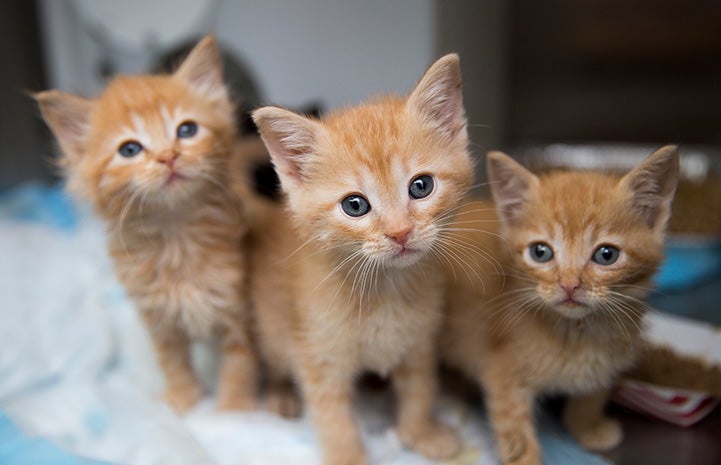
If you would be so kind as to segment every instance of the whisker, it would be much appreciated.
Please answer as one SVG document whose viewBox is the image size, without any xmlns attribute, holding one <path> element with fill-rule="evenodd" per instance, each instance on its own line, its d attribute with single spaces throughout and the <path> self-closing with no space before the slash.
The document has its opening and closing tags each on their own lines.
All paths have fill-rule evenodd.
<svg viewBox="0 0 721 465">
<path fill-rule="evenodd" d="M 340 262 L 332 269 L 328 272 L 324 278 L 313 288 L 316 290 L 322 285 L 333 275 L 341 268 L 349 262 L 353 260 L 362 254 L 362 250 L 359 249 L 348 256 Z"/>
<path fill-rule="evenodd" d="M 127 216 L 136 198 L 140 195 L 142 195 L 142 191 L 139 189 L 133 192 L 125 203 L 123 208 L 120 213 L 118 222 L 117 223 L 117 232 L 119 241 L 126 255 L 129 255 L 124 239 L 123 235 L 123 231 L 125 228 L 125 221 L 127 220 Z"/>
<path fill-rule="evenodd" d="M 449 232 L 439 232 L 439 238 L 447 239 L 450 245 L 454 245 L 469 253 L 475 253 L 491 265 L 496 273 L 503 273 L 503 266 L 493 255 L 481 247 L 477 247 L 472 243 L 466 240 L 462 237 L 457 237 Z M 505 275 L 503 275 L 503 283 L 505 286 Z"/>
<path fill-rule="evenodd" d="M 475 269 L 467 261 L 462 258 L 454 251 L 449 247 L 441 241 L 437 241 L 436 245 L 440 250 L 440 252 L 446 254 L 458 263 L 464 271 L 466 271 L 468 279 L 472 280 L 469 271 L 476 277 L 481 284 L 485 294 L 485 284 L 482 278 Z"/>
</svg>

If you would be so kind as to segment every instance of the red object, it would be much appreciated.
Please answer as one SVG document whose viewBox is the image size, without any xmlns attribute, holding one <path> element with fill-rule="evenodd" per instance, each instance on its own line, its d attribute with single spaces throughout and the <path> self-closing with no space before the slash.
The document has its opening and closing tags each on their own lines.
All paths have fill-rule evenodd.
<svg viewBox="0 0 721 465">
<path fill-rule="evenodd" d="M 688 427 L 698 422 L 713 410 L 719 403 L 721 399 L 702 393 L 662 387 L 638 381 L 622 380 L 616 387 L 612 395 L 612 400 L 618 404 L 645 415 L 662 420 L 681 427 Z"/>
</svg>

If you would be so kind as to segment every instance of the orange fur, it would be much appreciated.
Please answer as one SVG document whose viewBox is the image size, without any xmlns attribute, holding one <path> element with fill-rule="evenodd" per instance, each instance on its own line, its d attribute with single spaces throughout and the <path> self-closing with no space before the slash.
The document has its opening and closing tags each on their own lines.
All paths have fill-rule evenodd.
<svg viewBox="0 0 721 465">
<path fill-rule="evenodd" d="M 320 437 L 326 464 L 345 465 L 365 463 L 365 453 L 353 419 L 351 404 L 354 379 L 365 369 L 391 377 L 399 399 L 398 432 L 402 442 L 430 457 L 443 458 L 453 455 L 460 445 L 453 431 L 437 423 L 431 414 L 436 388 L 435 363 L 435 338 L 440 327 L 444 280 L 436 264 L 436 257 L 446 245 L 446 223 L 471 184 L 472 165 L 466 150 L 467 140 L 460 88 L 460 72 L 457 55 L 449 55 L 434 63 L 408 98 L 387 97 L 329 115 L 319 122 L 278 108 L 266 107 L 253 114 L 279 174 L 287 199 L 287 208 L 271 212 L 269 234 L 256 243 L 252 277 L 260 350 L 270 368 L 271 392 L 269 402 L 282 413 L 295 414 L 299 408 L 288 391 L 288 381 L 297 378 Z M 354 218 L 343 212 L 342 200 L 350 195 L 363 195 L 372 207 L 366 214 Z M 426 197 L 415 199 L 409 195 L 409 185 L 420 175 L 433 176 L 434 190 Z"/>
<path fill-rule="evenodd" d="M 684 355 L 666 347 L 649 343 L 643 349 L 634 367 L 623 375 L 624 377 L 662 386 L 707 393 L 716 396 L 721 396 L 721 366 L 709 363 L 709 361 L 696 356 Z"/>
<path fill-rule="evenodd" d="M 99 98 L 89 100 L 55 91 L 42 92 L 36 96 L 46 121 L 56 136 L 63 151 L 69 189 L 91 202 L 99 215 L 107 221 L 110 253 L 118 276 L 141 313 L 154 343 L 166 380 L 166 398 L 175 409 L 182 411 L 194 405 L 203 393 L 191 367 L 189 345 L 193 338 L 221 334 L 223 355 L 218 402 L 221 408 L 249 408 L 254 403 L 254 357 L 249 345 L 245 320 L 244 259 L 241 242 L 246 226 L 240 201 L 230 192 L 226 175 L 234 138 L 232 107 L 222 80 L 220 56 L 214 39 L 207 38 L 200 42 L 173 75 L 123 76 L 115 78 Z M 142 144 L 142 151 L 128 158 L 120 155 L 120 147 L 129 140 Z M 189 121 L 197 124 L 197 133 L 189 137 L 176 136 L 178 126 Z"/>
<path fill-rule="evenodd" d="M 533 401 L 537 396 L 549 393 L 572 394 L 564 418 L 567 428 L 586 447 L 600 449 L 612 447 L 621 439 L 620 424 L 603 416 L 606 390 L 617 376 L 632 365 L 642 344 L 641 321 L 646 307 L 641 300 L 662 257 L 664 232 L 678 175 L 678 155 L 675 147 L 662 148 L 624 178 L 592 172 L 554 172 L 537 178 L 503 153 L 489 153 L 488 171 L 499 219 L 496 223 L 489 204 L 470 204 L 455 224 L 467 226 L 456 247 L 472 252 L 465 263 L 456 263 L 452 271 L 458 277 L 450 283 L 446 323 L 440 342 L 444 359 L 477 381 L 484 389 L 500 457 L 504 463 L 540 465 L 541 453 L 533 424 Z M 602 244 L 617 246 L 621 251 L 617 262 L 605 266 L 591 261 L 596 249 Z M 540 241 L 552 246 L 554 257 L 543 264 L 533 260 L 528 246 Z M 498 276 L 498 264 L 503 266 L 504 276 Z"/>
</svg>

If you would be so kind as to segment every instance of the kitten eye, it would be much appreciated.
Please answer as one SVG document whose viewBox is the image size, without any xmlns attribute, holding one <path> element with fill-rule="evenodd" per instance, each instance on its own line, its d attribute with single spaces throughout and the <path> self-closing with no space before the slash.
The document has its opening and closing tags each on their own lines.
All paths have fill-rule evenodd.
<svg viewBox="0 0 721 465">
<path fill-rule="evenodd" d="M 419 199 L 427 197 L 433 190 L 434 186 L 434 182 L 432 177 L 428 175 L 421 175 L 414 179 L 411 183 L 409 187 L 409 193 L 411 197 L 415 199 Z"/>
<path fill-rule="evenodd" d="M 348 215 L 352 217 L 358 217 L 362 216 L 366 214 L 370 211 L 371 207 L 367 200 L 363 197 L 359 195 L 351 195 L 341 200 L 341 206 L 344 212 Z"/>
<path fill-rule="evenodd" d="M 179 125 L 176 132 L 178 138 L 189 138 L 194 136 L 197 132 L 198 128 L 197 123 L 190 121 L 185 121 Z"/>
<path fill-rule="evenodd" d="M 143 150 L 143 146 L 139 142 L 135 141 L 127 141 L 120 145 L 118 152 L 120 155 L 126 158 L 131 158 L 138 154 Z"/>
<path fill-rule="evenodd" d="M 553 251 L 551 247 L 545 243 L 539 242 L 531 245 L 529 248 L 530 255 L 533 260 L 540 263 L 544 263 L 550 261 L 553 257 Z"/>
<path fill-rule="evenodd" d="M 620 250 L 615 247 L 607 245 L 603 245 L 597 248 L 592 257 L 592 260 L 596 263 L 601 265 L 606 266 L 610 265 L 614 263 L 618 260 L 620 254 Z"/>
</svg>

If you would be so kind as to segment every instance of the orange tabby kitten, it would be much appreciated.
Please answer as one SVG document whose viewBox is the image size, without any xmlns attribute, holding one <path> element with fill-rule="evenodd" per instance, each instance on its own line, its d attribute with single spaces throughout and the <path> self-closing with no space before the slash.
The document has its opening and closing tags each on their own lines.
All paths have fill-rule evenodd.
<svg viewBox="0 0 721 465">
<path fill-rule="evenodd" d="M 248 230 L 245 240 L 245 249 L 248 255 L 248 288 L 252 311 L 252 327 L 263 365 L 264 390 L 267 408 L 285 417 L 296 417 L 300 415 L 302 406 L 294 384 L 292 353 L 288 340 L 293 332 L 293 324 L 290 317 L 290 310 L 293 305 L 291 287 L 291 262 L 294 257 L 294 250 L 300 245 L 288 218 L 286 206 L 272 196 L 261 195 L 254 179 L 254 170 L 270 160 L 267 149 L 259 137 L 243 137 L 236 145 L 236 150 L 243 153 L 231 167 L 232 187 L 243 201 L 248 225 Z M 260 186 L 265 190 L 273 186 Z"/>
<path fill-rule="evenodd" d="M 606 390 L 621 372 L 631 367 L 642 345 L 641 324 L 646 305 L 641 301 L 662 258 L 664 234 L 678 177 L 678 151 L 673 145 L 662 148 L 622 178 L 594 172 L 554 172 L 538 177 L 502 153 L 492 151 L 488 156 L 488 173 L 500 225 L 500 239 L 493 234 L 496 217 L 490 209 L 468 208 L 457 223 L 484 227 L 482 232 L 470 227 L 457 233 L 460 250 L 484 250 L 505 267 L 506 281 L 495 275 L 494 262 L 479 256 L 475 272 L 488 277 L 481 285 L 475 275 L 467 274 L 459 266 L 448 294 L 448 313 L 440 344 L 444 359 L 481 383 L 495 433 L 498 452 L 504 464 L 541 464 L 541 453 L 534 429 L 533 406 L 536 396 L 551 393 L 571 394 L 563 420 L 571 433 L 587 448 L 606 449 L 615 446 L 623 437 L 619 423 L 603 416 Z"/>
<path fill-rule="evenodd" d="M 388 97 L 332 114 L 318 121 L 276 107 L 259 108 L 253 116 L 274 162 L 287 198 L 287 211 L 295 230 L 275 230 L 286 251 L 274 261 L 277 270 L 265 288 L 265 297 L 276 301 L 263 305 L 263 296 L 256 296 L 261 351 L 275 371 L 270 375 L 277 395 L 294 370 L 321 440 L 326 465 L 365 464 L 366 456 L 353 418 L 351 400 L 355 378 L 366 369 L 391 377 L 398 396 L 398 433 L 403 443 L 434 459 L 454 456 L 460 445 L 455 433 L 435 421 L 432 411 L 436 390 L 435 341 L 440 326 L 444 281 L 433 256 L 443 247 L 444 233 L 450 214 L 470 187 L 473 170 L 467 150 L 466 122 L 462 105 L 460 67 L 457 55 L 447 55 L 432 65 L 408 98 Z M 276 407 L 293 414 L 296 409 L 292 401 Z M 283 282 L 288 282 L 291 299 L 283 299 Z M 290 302 L 296 303 L 289 309 L 270 308 Z M 275 401 L 288 401 L 290 396 L 274 395 Z M 266 317 L 273 310 L 278 318 Z"/>
<path fill-rule="evenodd" d="M 254 402 L 254 358 L 249 346 L 244 313 L 244 256 L 240 246 L 245 224 L 239 202 L 226 189 L 226 173 L 234 140 L 233 109 L 224 85 L 219 51 L 213 38 L 208 37 L 199 43 L 174 74 L 115 78 L 99 98 L 90 100 L 53 90 L 36 94 L 42 113 L 64 152 L 69 188 L 92 202 L 97 213 L 108 222 L 109 247 L 119 279 L 139 309 L 152 338 L 166 381 L 166 399 L 178 412 L 190 408 L 202 397 L 202 389 L 192 369 L 189 350 L 191 339 L 218 333 L 222 338 L 223 361 L 220 374 L 218 403 L 220 408 L 250 408 Z"/>
</svg>

